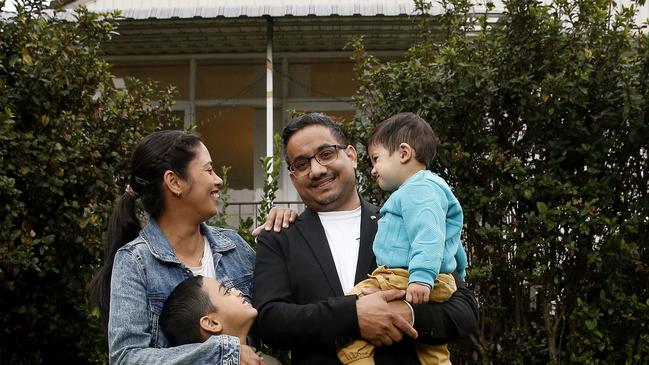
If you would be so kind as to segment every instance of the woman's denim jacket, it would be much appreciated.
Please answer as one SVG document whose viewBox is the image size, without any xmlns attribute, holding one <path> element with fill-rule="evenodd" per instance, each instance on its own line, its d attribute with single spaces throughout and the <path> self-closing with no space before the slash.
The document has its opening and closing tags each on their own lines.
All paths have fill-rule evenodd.
<svg viewBox="0 0 649 365">
<path fill-rule="evenodd" d="M 179 261 L 163 233 L 152 218 L 140 232 L 138 237 L 118 250 L 114 260 L 111 283 L 110 311 L 108 330 L 110 364 L 239 364 L 240 343 L 237 337 L 224 335 L 213 336 L 203 343 L 186 345 L 169 348 L 167 340 L 159 326 L 158 321 L 164 302 L 175 286 L 185 279 L 193 275 L 191 271 Z M 227 286 L 234 286 L 249 298 L 252 292 L 252 275 L 255 258 L 255 253 L 245 241 L 233 231 L 200 224 L 201 232 L 207 239 L 212 251 L 217 279 Z"/>
</svg>

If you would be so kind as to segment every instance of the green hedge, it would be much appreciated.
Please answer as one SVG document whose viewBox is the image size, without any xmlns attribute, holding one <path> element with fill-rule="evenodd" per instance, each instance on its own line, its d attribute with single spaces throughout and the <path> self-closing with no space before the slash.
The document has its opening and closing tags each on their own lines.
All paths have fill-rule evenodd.
<svg viewBox="0 0 649 365">
<path fill-rule="evenodd" d="M 631 10 L 610 13 L 608 1 L 560 1 L 547 8 L 527 0 L 507 1 L 508 12 L 496 25 L 479 22 L 476 29 L 465 2 L 454 0 L 445 16 L 423 19 L 424 41 L 412 47 L 403 61 L 386 63 L 366 54 L 357 41 L 355 55 L 361 88 L 357 102 L 361 116 L 347 128 L 354 139 L 363 141 L 374 124 L 397 111 L 414 111 L 426 118 L 437 132 L 441 146 L 435 170 L 451 183 L 465 210 L 465 243 L 471 259 L 469 281 L 481 304 L 481 327 L 470 339 L 452 345 L 454 364 L 544 364 L 548 363 L 603 364 L 649 364 L 649 288 L 647 147 L 648 143 L 649 41 L 645 35 L 635 35 Z M 113 88 L 108 64 L 102 61 L 99 46 L 115 32 L 114 15 L 99 16 L 81 12 L 74 23 L 41 16 L 37 5 L 10 19 L 0 19 L 0 324 L 0 363 L 105 362 L 105 343 L 95 314 L 88 303 L 85 286 L 100 261 L 105 223 L 115 197 L 122 193 L 131 148 L 145 133 L 173 124 L 169 116 L 170 94 L 132 80 L 126 91 Z M 374 185 L 365 159 L 361 160 L 362 188 L 379 203 L 385 196 Z M 434 41 L 440 30 L 449 37 Z"/>
<path fill-rule="evenodd" d="M 101 59 L 100 44 L 115 34 L 115 13 L 101 16 L 79 11 L 76 21 L 63 21 L 41 13 L 40 1 L 18 9 L 17 17 L 0 19 L 0 227 L 0 363 L 79 363 L 105 361 L 105 340 L 96 313 L 89 307 L 86 285 L 99 264 L 103 250 L 103 238 L 108 214 L 117 196 L 122 194 L 132 146 L 144 135 L 155 129 L 171 125 L 169 92 L 158 92 L 151 86 L 130 81 L 127 91 L 113 88 L 109 65 Z"/>
<path fill-rule="evenodd" d="M 446 14 L 422 19 L 422 42 L 413 46 L 402 61 L 384 62 L 366 52 L 360 40 L 353 42 L 358 79 L 362 85 L 356 102 L 361 113 L 347 128 L 355 141 L 364 141 L 374 124 L 399 111 L 414 111 L 430 122 L 441 143 L 434 169 L 452 185 L 465 211 L 464 242 L 470 258 L 469 282 L 481 305 L 480 329 L 469 338 L 452 346 L 452 357 L 455 364 L 649 364 L 649 187 L 648 183 L 649 109 L 649 40 L 633 23 L 634 8 L 617 9 L 607 0 L 555 0 L 549 7 L 530 0 L 505 0 L 506 12 L 496 24 L 470 12 L 469 2 L 454 0 L 444 3 Z M 361 157 L 362 188 L 379 203 L 385 198 L 369 175 L 368 159 Z M 429 5 L 418 1 L 421 10 Z"/>
</svg>

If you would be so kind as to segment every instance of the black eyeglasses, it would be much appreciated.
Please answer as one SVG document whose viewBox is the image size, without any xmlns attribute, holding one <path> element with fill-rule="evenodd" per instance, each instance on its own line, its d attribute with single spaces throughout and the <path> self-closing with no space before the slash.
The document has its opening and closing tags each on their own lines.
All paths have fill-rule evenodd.
<svg viewBox="0 0 649 365">
<path fill-rule="evenodd" d="M 296 177 L 306 176 L 311 171 L 311 159 L 315 159 L 320 165 L 325 166 L 337 160 L 338 156 L 338 149 L 344 150 L 347 146 L 335 145 L 329 145 L 323 147 L 311 157 L 300 157 L 288 166 L 288 170 Z"/>
</svg>

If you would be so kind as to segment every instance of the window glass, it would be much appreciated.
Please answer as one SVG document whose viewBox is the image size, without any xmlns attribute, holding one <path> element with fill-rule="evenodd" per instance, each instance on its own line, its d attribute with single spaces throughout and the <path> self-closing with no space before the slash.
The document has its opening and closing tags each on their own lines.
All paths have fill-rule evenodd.
<svg viewBox="0 0 649 365">
<path fill-rule="evenodd" d="M 189 99 L 189 64 L 182 65 L 173 65 L 153 66 L 149 65 L 143 66 L 130 66 L 126 67 L 116 66 L 110 69 L 115 76 L 124 78 L 129 77 L 135 77 L 143 81 L 157 81 L 161 87 L 165 88 L 169 86 L 174 86 L 177 91 L 175 99 L 185 100 Z"/>
<path fill-rule="evenodd" d="M 197 108 L 197 132 L 201 134 L 206 146 L 210 152 L 217 173 L 221 175 L 221 166 L 231 166 L 228 174 L 229 184 L 230 189 L 252 189 L 254 172 L 253 162 L 253 127 L 254 109 L 250 107 L 212 107 Z"/>
</svg>

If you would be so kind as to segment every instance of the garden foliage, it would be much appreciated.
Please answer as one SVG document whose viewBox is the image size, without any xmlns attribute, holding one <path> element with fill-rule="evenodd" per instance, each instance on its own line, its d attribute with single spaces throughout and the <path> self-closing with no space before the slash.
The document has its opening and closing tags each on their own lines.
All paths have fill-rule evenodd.
<svg viewBox="0 0 649 365">
<path fill-rule="evenodd" d="M 533 0 L 506 0 L 506 12 L 495 22 L 473 12 L 466 0 L 441 2 L 447 12 L 439 17 L 424 17 L 421 26 L 424 40 L 412 47 L 401 61 L 385 62 L 365 52 L 361 39 L 353 42 L 358 78 L 362 86 L 356 102 L 361 114 L 347 128 L 355 141 L 365 141 L 374 124 L 399 111 L 414 111 L 431 123 L 441 144 L 433 169 L 451 184 L 464 209 L 465 223 L 463 239 L 470 258 L 468 282 L 482 306 L 480 328 L 470 339 L 452 346 L 454 364 L 649 364 L 649 187 L 648 183 L 649 109 L 649 38 L 634 24 L 635 7 L 624 7 L 602 0 L 556 0 L 545 6 Z M 365 195 L 380 203 L 385 198 L 369 175 L 368 160 L 361 156 L 360 174 Z M 420 11 L 430 5 L 418 0 Z"/>
<path fill-rule="evenodd" d="M 98 15 L 79 10 L 70 22 L 42 11 L 40 1 L 28 2 L 19 7 L 15 16 L 0 19 L 0 322 L 0 363 L 81 363 L 105 358 L 105 340 L 96 314 L 89 305 L 86 285 L 102 258 L 104 233 L 109 212 L 116 198 L 123 193 L 132 148 L 141 137 L 156 129 L 170 126 L 170 92 L 133 81 L 127 84 L 126 90 L 113 87 L 109 66 L 101 57 L 100 45 L 114 35 L 116 14 Z"/>
</svg>

